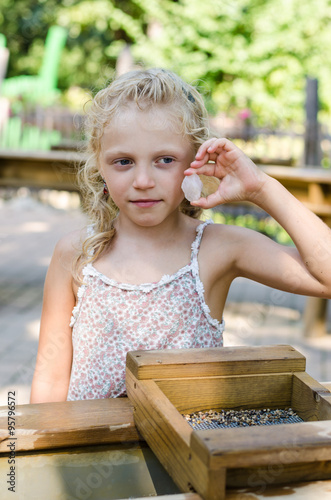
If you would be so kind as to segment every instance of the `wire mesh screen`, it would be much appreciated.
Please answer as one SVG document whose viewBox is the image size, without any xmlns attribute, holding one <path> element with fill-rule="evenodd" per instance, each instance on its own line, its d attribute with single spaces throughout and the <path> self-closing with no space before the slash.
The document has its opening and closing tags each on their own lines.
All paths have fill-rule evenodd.
<svg viewBox="0 0 331 500">
<path fill-rule="evenodd" d="M 182 415 L 194 430 L 202 430 L 223 428 L 247 427 L 251 426 L 274 425 L 304 422 L 291 408 L 287 409 L 275 409 L 245 410 L 226 410 L 216 411 L 212 410 L 202 411 L 195 413 Z"/>
</svg>

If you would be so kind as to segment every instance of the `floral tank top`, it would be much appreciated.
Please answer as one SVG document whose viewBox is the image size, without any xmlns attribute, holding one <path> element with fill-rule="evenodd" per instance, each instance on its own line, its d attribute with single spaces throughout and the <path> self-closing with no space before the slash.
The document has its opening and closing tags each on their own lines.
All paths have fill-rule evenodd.
<svg viewBox="0 0 331 500">
<path fill-rule="evenodd" d="M 204 299 L 204 288 L 199 276 L 198 253 L 204 228 L 213 221 L 207 221 L 197 226 L 197 236 L 192 245 L 191 259 L 189 263 L 174 274 L 163 276 L 159 282 L 137 285 L 119 283 L 107 277 L 95 269 L 91 263 L 83 268 L 84 284 L 78 289 L 78 301 L 71 318 L 73 350 L 72 368 L 67 400 L 98 399 L 125 395 L 125 379 L 126 355 L 128 351 L 157 349 L 219 347 L 223 345 L 223 334 L 224 324 L 211 317 L 209 309 Z"/>
</svg>

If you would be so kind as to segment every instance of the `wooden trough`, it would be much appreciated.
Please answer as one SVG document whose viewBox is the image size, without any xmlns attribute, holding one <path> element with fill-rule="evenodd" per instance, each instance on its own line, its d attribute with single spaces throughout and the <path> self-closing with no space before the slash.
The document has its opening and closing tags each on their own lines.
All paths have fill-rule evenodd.
<svg viewBox="0 0 331 500">
<path fill-rule="evenodd" d="M 331 478 L 331 393 L 305 372 L 305 358 L 291 346 L 270 346 L 266 347 L 246 347 L 130 352 L 127 358 L 127 393 L 134 407 L 134 419 L 139 431 L 182 492 L 196 491 L 206 500 L 223 500 L 226 495 L 226 488 L 251 487 L 270 484 L 285 484 L 301 481 L 313 481 Z M 300 423 L 253 427 L 200 430 L 194 430 L 182 416 L 187 413 L 210 409 L 257 409 L 262 408 L 279 409 L 292 408 L 304 422 Z"/>
</svg>

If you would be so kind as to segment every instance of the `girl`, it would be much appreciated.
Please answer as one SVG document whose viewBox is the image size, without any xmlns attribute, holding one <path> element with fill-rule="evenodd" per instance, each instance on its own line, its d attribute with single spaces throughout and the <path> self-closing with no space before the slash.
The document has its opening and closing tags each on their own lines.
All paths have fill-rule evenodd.
<svg viewBox="0 0 331 500">
<path fill-rule="evenodd" d="M 85 206 L 91 222 L 86 231 L 66 235 L 57 245 L 46 277 L 39 346 L 31 396 L 31 403 L 54 401 L 115 397 L 125 394 L 125 359 L 128 350 L 222 346 L 223 322 L 222 313 L 231 281 L 239 275 L 270 286 L 295 293 L 331 298 L 331 231 L 275 180 L 261 171 L 228 139 L 209 138 L 207 115 L 201 96 L 194 88 L 169 71 L 154 69 L 126 73 L 97 94 L 88 112 L 87 128 L 89 137 L 88 156 L 82 171 Z M 296 247 L 284 247 L 251 230 L 199 221 L 200 210 L 224 203 L 244 200 L 253 202 L 274 217 L 292 237 Z M 190 204 L 185 198 L 180 186 L 184 178 L 194 173 L 219 180 L 213 193 Z"/>
</svg>

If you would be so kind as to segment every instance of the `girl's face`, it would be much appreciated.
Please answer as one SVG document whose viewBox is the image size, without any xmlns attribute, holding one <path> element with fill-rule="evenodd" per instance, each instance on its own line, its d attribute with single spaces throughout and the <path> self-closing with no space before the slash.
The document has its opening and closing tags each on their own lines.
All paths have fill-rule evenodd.
<svg viewBox="0 0 331 500">
<path fill-rule="evenodd" d="M 105 130 L 101 141 L 100 168 L 101 173 L 106 182 L 110 195 L 120 210 L 120 220 L 126 219 L 140 226 L 155 226 L 161 223 L 176 212 L 184 197 L 181 186 L 184 176 L 184 170 L 188 168 L 194 157 L 195 151 L 189 139 L 177 131 L 176 123 L 171 112 L 164 106 L 160 105 L 150 110 L 142 111 L 133 103 L 129 103 Z"/>
</svg>

